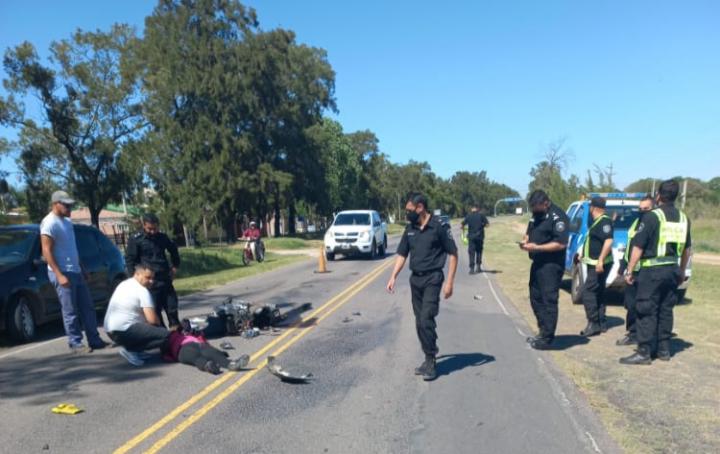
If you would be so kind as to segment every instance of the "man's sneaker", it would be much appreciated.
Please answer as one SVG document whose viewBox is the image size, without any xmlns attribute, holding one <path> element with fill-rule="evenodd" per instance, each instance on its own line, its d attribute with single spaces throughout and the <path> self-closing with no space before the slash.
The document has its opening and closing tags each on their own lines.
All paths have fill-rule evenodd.
<svg viewBox="0 0 720 454">
<path fill-rule="evenodd" d="M 220 367 L 214 361 L 210 360 L 211 361 L 207 361 L 203 369 L 203 370 L 212 374 L 215 375 L 222 373 L 222 371 Z"/>
<path fill-rule="evenodd" d="M 430 361 L 433 361 L 429 358 L 426 358 L 422 364 L 416 368 L 415 369 L 415 375 L 424 375 Z"/>
<path fill-rule="evenodd" d="M 136 355 L 141 359 L 144 361 L 151 359 L 153 355 L 152 354 L 145 351 L 139 351 L 141 352 L 136 352 Z"/>
<path fill-rule="evenodd" d="M 436 365 L 435 359 L 428 359 L 427 362 L 427 366 L 423 372 L 422 377 L 424 381 L 431 381 L 437 378 Z"/>
<path fill-rule="evenodd" d="M 229 362 L 228 366 L 228 370 L 233 371 L 239 371 L 243 369 L 248 365 L 249 361 L 249 355 L 242 355 L 236 359 Z"/>
<path fill-rule="evenodd" d="M 90 353 L 92 349 L 82 344 L 79 344 L 75 345 L 70 345 L 69 347 L 71 352 L 74 354 L 78 355 L 82 355 Z"/>
<path fill-rule="evenodd" d="M 132 352 L 121 346 L 118 351 L 120 355 L 124 358 L 132 365 L 138 367 L 144 365 L 144 361 L 138 353 Z"/>
<path fill-rule="evenodd" d="M 96 343 L 90 344 L 90 348 L 93 350 L 100 350 L 105 349 L 109 345 L 111 344 L 107 343 L 101 339 L 100 339 L 98 343 Z"/>
</svg>

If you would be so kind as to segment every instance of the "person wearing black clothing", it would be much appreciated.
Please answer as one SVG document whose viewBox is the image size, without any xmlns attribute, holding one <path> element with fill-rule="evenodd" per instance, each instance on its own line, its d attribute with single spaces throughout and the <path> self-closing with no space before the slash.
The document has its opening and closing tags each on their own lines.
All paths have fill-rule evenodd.
<svg viewBox="0 0 720 454">
<path fill-rule="evenodd" d="M 638 227 L 645 213 L 653 209 L 654 205 L 653 197 L 648 194 L 640 201 L 638 208 L 640 213 L 638 218 L 633 222 L 628 231 L 628 239 L 624 256 L 621 262 L 620 272 L 624 274 L 628 272 L 632 273 L 635 279 L 633 285 L 626 285 L 624 292 L 624 306 L 626 309 L 626 333 L 624 337 L 616 341 L 616 345 L 621 346 L 633 345 L 637 344 L 637 337 L 636 322 L 637 318 L 636 307 L 637 279 L 639 271 L 638 266 L 629 272 L 627 267 L 634 242 L 634 238 Z"/>
<path fill-rule="evenodd" d="M 469 264 L 470 268 L 469 273 L 474 274 L 481 271 L 482 257 L 484 241 L 484 230 L 489 224 L 486 216 L 480 212 L 478 207 L 475 205 L 471 208 L 471 212 L 467 215 L 461 224 L 464 229 L 467 225 L 468 230 L 467 234 L 468 244 Z"/>
<path fill-rule="evenodd" d="M 164 310 L 167 316 L 169 326 L 179 325 L 178 300 L 172 281 L 180 264 L 180 258 L 176 244 L 165 234 L 160 232 L 158 228 L 159 220 L 154 214 L 145 214 L 142 219 L 143 230 L 132 236 L 128 242 L 126 253 L 126 266 L 129 275 L 133 275 L 135 267 L 142 263 L 147 264 L 154 272 L 154 282 L 150 290 L 160 322 L 164 327 L 162 312 Z M 172 267 L 168 262 L 166 252 L 170 252 Z"/>
<path fill-rule="evenodd" d="M 631 365 L 651 364 L 653 357 L 667 362 L 672 356 L 670 342 L 673 324 L 673 308 L 678 299 L 677 292 L 678 285 L 683 282 L 691 248 L 690 223 L 685 214 L 674 206 L 679 190 L 678 182 L 671 180 L 662 182 L 655 200 L 660 207 L 644 215 L 633 241 L 633 247 L 625 276 L 626 284 L 633 285 L 637 279 L 636 307 L 637 315 L 637 336 L 638 348 L 634 354 L 620 359 L 620 363 Z M 636 278 L 631 272 L 638 264 L 640 268 Z"/>
<path fill-rule="evenodd" d="M 564 270 L 565 252 L 568 240 L 568 218 L 565 212 L 551 202 L 547 194 L 541 190 L 537 190 L 530 194 L 528 202 L 533 214 L 524 237 L 519 245 L 522 250 L 527 251 L 532 262 L 530 273 L 529 288 L 531 306 L 537 320 L 539 335 L 526 339 L 532 348 L 543 350 L 550 348 L 551 344 L 554 339 L 558 318 L 558 306 L 559 290 Z"/>
<path fill-rule="evenodd" d="M 593 197 L 590 203 L 591 225 L 584 241 L 582 262 L 586 271 L 586 276 L 582 292 L 582 299 L 586 314 L 587 325 L 579 334 L 583 336 L 593 336 L 607 331 L 606 310 L 604 299 L 604 292 L 608 275 L 613 262 L 612 251 L 613 235 L 614 235 L 612 219 L 606 213 L 606 200 L 601 197 Z"/>
<path fill-rule="evenodd" d="M 428 381 L 437 378 L 435 358 L 438 352 L 436 326 L 435 318 L 438 314 L 441 290 L 445 299 L 452 297 L 455 274 L 458 260 L 457 249 L 448 223 L 443 223 L 429 212 L 427 199 L 422 194 L 412 194 L 406 205 L 408 223 L 397 250 L 398 255 L 393 271 L 386 288 L 390 294 L 394 292 L 397 277 L 409 256 L 412 274 L 410 280 L 413 310 L 415 318 L 417 335 L 426 359 L 415 371 L 415 375 L 422 375 L 424 380 Z M 447 281 L 445 280 L 443 270 L 448 255 L 450 256 Z"/>
</svg>

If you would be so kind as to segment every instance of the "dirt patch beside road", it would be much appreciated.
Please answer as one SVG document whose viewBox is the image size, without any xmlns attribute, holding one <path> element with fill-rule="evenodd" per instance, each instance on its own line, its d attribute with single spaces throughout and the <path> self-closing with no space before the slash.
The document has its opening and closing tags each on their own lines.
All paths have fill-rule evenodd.
<svg viewBox="0 0 720 454">
<path fill-rule="evenodd" d="M 709 265 L 720 266 L 720 255 L 716 254 L 704 253 L 693 253 L 693 262 L 696 263 L 705 264 Z"/>
<path fill-rule="evenodd" d="M 612 437 L 628 452 L 636 453 L 681 452 L 720 452 L 720 394 L 717 387 L 720 382 L 720 342 L 715 334 L 720 322 L 720 307 L 715 303 L 720 287 L 715 266 L 707 265 L 702 259 L 694 261 L 693 280 L 687 293 L 688 302 L 675 308 L 675 331 L 678 335 L 673 341 L 674 356 L 668 364 L 656 360 L 652 366 L 621 366 L 617 359 L 632 353 L 631 347 L 617 347 L 614 341 L 623 336 L 625 311 L 622 305 L 622 295 L 618 292 L 611 294 L 608 312 L 611 328 L 607 334 L 587 340 L 577 335 L 585 323 L 584 307 L 572 304 L 567 289 L 561 292 L 558 337 L 559 350 L 551 352 L 555 361 L 587 396 L 593 408 L 600 416 Z M 503 290 L 532 326 L 537 326 L 529 304 L 527 284 L 530 260 L 514 243 L 525 230 L 525 225 L 521 218 L 496 218 L 491 229 L 487 230 L 485 247 L 488 267 L 500 271 L 495 275 Z"/>
</svg>

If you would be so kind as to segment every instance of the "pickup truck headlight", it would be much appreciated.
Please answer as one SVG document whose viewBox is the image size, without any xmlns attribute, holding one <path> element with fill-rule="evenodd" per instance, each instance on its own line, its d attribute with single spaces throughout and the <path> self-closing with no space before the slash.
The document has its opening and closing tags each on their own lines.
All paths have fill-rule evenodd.
<svg viewBox="0 0 720 454">
<path fill-rule="evenodd" d="M 359 237 L 360 240 L 368 240 L 370 237 L 370 232 L 368 231 L 362 231 L 364 232 L 360 232 Z"/>
</svg>

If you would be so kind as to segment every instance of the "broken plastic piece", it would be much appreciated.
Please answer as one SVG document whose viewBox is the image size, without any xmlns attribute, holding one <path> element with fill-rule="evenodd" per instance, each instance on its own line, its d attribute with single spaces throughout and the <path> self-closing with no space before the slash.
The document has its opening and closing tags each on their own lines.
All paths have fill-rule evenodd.
<svg viewBox="0 0 720 454">
<path fill-rule="evenodd" d="M 225 350 L 230 350 L 234 349 L 234 346 L 229 342 L 225 341 L 220 344 L 220 347 Z"/>
<path fill-rule="evenodd" d="M 307 381 L 314 378 L 311 372 L 303 375 L 294 375 L 286 371 L 280 366 L 275 363 L 275 356 L 269 356 L 267 360 L 267 365 L 266 367 L 270 373 L 280 378 L 283 382 L 300 384 L 298 383 L 307 383 Z"/>
<path fill-rule="evenodd" d="M 347 323 L 352 322 L 352 319 L 348 318 L 350 317 L 345 317 L 342 321 L 343 323 Z"/>
<path fill-rule="evenodd" d="M 359 312 L 353 312 L 352 315 L 355 316 L 360 316 L 363 315 Z"/>
<path fill-rule="evenodd" d="M 51 409 L 52 412 L 57 414 L 74 415 L 84 411 L 76 406 L 77 405 L 66 403 L 62 403 Z"/>
<path fill-rule="evenodd" d="M 475 296 L 474 294 L 474 299 L 477 300 L 482 300 L 484 296 L 477 294 Z"/>
</svg>

